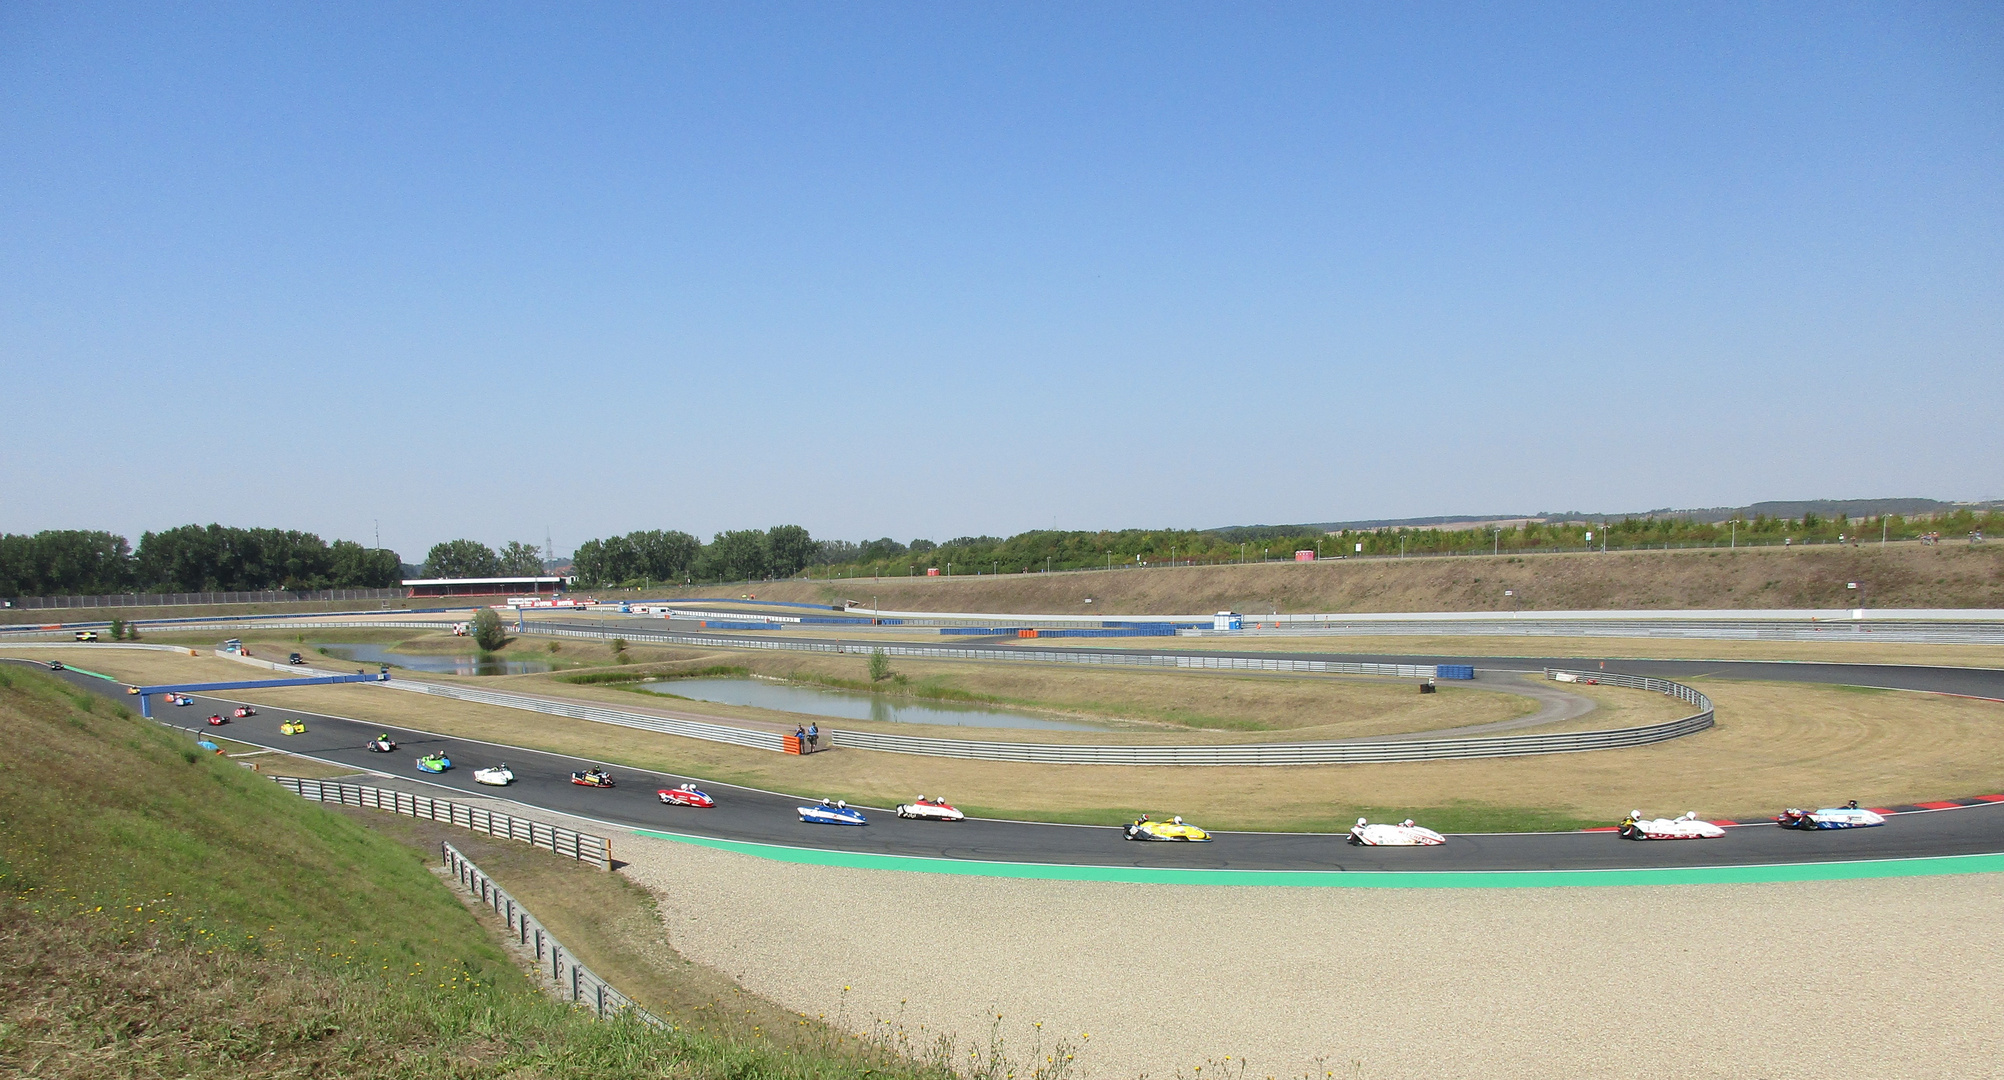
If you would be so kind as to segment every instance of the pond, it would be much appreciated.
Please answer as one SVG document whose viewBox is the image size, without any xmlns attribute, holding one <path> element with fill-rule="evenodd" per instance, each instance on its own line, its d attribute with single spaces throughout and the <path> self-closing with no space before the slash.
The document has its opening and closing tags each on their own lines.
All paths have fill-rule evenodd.
<svg viewBox="0 0 2004 1080">
<path fill-rule="evenodd" d="M 327 643 L 308 646 L 315 650 L 324 650 L 326 656 L 332 659 L 367 664 L 387 663 L 407 670 L 463 675 L 509 675 L 545 672 L 552 669 L 547 662 L 491 658 L 484 659 L 476 655 L 428 654 L 408 654 L 392 652 L 389 646 L 370 643 Z"/>
<path fill-rule="evenodd" d="M 1047 730 L 1108 731 L 1113 727 L 1074 720 L 1060 720 L 984 707 L 942 702 L 917 703 L 912 700 L 858 692 L 825 689 L 744 678 L 691 678 L 642 685 L 643 689 L 656 693 L 716 703 L 750 706 L 829 718 L 932 725 Z"/>
</svg>

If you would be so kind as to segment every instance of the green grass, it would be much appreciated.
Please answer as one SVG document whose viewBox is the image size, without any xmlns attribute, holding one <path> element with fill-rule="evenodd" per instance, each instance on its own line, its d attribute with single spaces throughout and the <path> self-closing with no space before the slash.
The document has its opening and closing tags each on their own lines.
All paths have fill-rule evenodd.
<svg viewBox="0 0 2004 1080">
<path fill-rule="evenodd" d="M 483 1078 L 652 1077 L 806 1080 L 864 1077 L 946 1080 L 941 1064 L 898 1058 L 891 1043 L 828 1034 L 820 1046 L 780 1048 L 750 1030 L 728 1035 L 593 1021 L 538 991 L 418 854 L 338 813 L 329 812 L 117 705 L 34 671 L 0 668 L 0 885 L 0 1064 L 40 1077 L 298 1076 Z M 994 1078 L 1035 1072 L 995 1059 L 979 1069 Z"/>
</svg>

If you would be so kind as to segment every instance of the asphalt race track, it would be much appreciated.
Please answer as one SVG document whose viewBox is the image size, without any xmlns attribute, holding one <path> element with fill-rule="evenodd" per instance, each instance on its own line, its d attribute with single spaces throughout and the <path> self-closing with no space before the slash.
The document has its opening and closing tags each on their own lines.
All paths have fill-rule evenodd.
<svg viewBox="0 0 2004 1080">
<path fill-rule="evenodd" d="M 1212 844 L 1126 842 L 1118 828 L 974 819 L 956 823 L 899 820 L 889 808 L 865 808 L 871 823 L 863 828 L 803 824 L 794 808 L 813 799 L 791 796 L 407 729 L 375 727 L 339 717 L 260 707 L 259 715 L 209 729 L 204 720 L 239 703 L 204 694 L 184 708 L 157 703 L 160 722 L 241 742 L 401 776 L 469 794 L 506 799 L 619 826 L 668 831 L 730 840 L 867 853 L 1022 863 L 1197 869 L 1359 871 L 1605 870 L 1803 863 L 2004 853 L 2004 803 L 1897 816 L 1879 828 L 1803 832 L 1763 826 L 1731 827 L 1724 838 L 1687 842 L 1623 840 L 1611 833 L 1456 834 L 1447 845 L 1431 848 L 1362 848 L 1350 846 L 1342 834 L 1218 833 Z M 1609 663 L 1608 670 L 1671 677 L 1780 678 L 1793 671 L 1798 681 L 1899 685 L 1892 672 L 1913 690 L 1955 686 L 1953 691 L 1995 698 L 2004 672 L 1876 666 L 1653 661 Z M 691 780 L 718 799 L 712 810 L 661 805 L 655 791 Z M 619 785 L 609 791 L 572 785 L 568 774 L 593 763 L 607 767 Z M 473 769 L 505 761 L 518 778 L 506 791 L 473 783 Z M 74 684 L 125 704 L 125 686 L 65 671 Z M 419 772 L 414 760 L 433 751 L 444 751 L 456 767 L 441 776 Z M 384 729 L 401 745 L 393 754 L 370 753 L 364 746 Z M 306 734 L 282 737 L 278 724 L 291 717 L 306 720 Z M 1512 659 L 1534 670 L 1546 661 Z M 1686 808 L 1650 808 L 1668 815 Z"/>
</svg>

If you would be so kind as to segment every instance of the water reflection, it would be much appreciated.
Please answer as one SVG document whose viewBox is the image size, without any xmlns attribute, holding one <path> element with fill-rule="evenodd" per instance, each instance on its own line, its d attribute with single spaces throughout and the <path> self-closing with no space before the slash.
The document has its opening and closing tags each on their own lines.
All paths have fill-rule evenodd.
<svg viewBox="0 0 2004 1080">
<path fill-rule="evenodd" d="M 387 663 L 413 671 L 467 675 L 510 675 L 551 671 L 551 664 L 539 661 L 505 660 L 490 656 L 431 654 L 407 654 L 391 652 L 389 646 L 378 644 L 328 644 L 312 646 L 332 658 L 368 664 Z"/>
<path fill-rule="evenodd" d="M 750 706 L 831 718 L 913 724 L 1047 730 L 1105 731 L 1113 728 L 1088 722 L 1054 719 L 981 707 L 934 702 L 923 703 L 873 694 L 805 687 L 745 678 L 694 678 L 642 685 L 649 691 L 709 702 Z"/>
</svg>

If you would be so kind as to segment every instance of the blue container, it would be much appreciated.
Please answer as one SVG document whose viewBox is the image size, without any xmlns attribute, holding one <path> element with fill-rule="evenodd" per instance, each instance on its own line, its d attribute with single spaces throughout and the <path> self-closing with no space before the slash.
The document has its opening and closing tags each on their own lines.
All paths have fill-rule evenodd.
<svg viewBox="0 0 2004 1080">
<path fill-rule="evenodd" d="M 1475 676 L 1473 665 L 1436 665 L 1436 677 L 1440 679 L 1465 680 L 1473 680 Z"/>
</svg>

